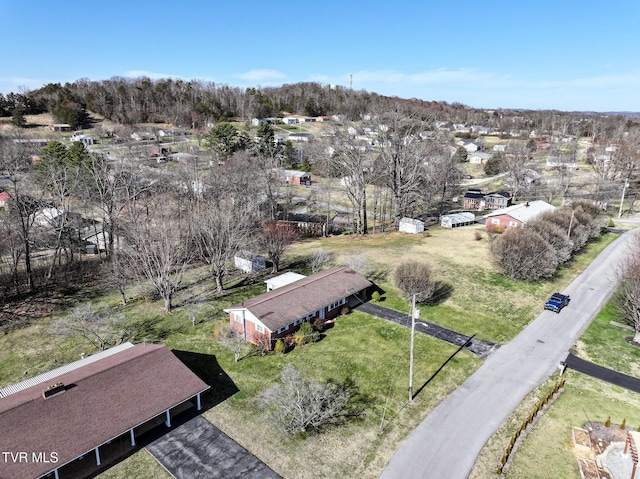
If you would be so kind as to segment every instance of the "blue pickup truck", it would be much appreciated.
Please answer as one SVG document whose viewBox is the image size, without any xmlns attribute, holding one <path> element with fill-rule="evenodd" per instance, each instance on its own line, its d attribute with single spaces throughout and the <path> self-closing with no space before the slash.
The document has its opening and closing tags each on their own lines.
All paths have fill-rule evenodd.
<svg viewBox="0 0 640 479">
<path fill-rule="evenodd" d="M 567 306 L 570 301 L 570 296 L 566 295 L 556 292 L 551 296 L 545 304 L 544 309 L 552 311 L 558 313 L 566 306 Z"/>
</svg>

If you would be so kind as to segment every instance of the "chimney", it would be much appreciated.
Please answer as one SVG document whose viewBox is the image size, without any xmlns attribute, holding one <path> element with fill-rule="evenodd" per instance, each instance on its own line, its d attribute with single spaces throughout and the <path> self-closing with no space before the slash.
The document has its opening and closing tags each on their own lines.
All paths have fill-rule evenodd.
<svg viewBox="0 0 640 479">
<path fill-rule="evenodd" d="M 60 382 L 48 386 L 47 388 L 43 390 L 43 399 L 47 399 L 53 396 L 61 393 L 65 391 L 65 387 L 64 383 Z"/>
</svg>

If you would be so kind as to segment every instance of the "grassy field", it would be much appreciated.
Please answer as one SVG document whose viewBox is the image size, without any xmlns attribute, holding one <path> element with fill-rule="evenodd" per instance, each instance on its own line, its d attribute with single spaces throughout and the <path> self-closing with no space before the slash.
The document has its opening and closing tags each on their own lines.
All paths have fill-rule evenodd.
<svg viewBox="0 0 640 479">
<path fill-rule="evenodd" d="M 571 439 L 572 427 L 587 427 L 590 421 L 604 423 L 609 416 L 614 427 L 626 419 L 627 430 L 636 430 L 640 425 L 640 395 L 602 382 L 569 370 L 565 374 L 565 390 L 547 410 L 516 451 L 506 477 L 510 479 L 579 479 L 580 475 Z M 526 398 L 510 418 L 504 423 L 489 441 L 479 456 L 470 479 L 484 479 L 496 477 L 495 470 L 511 436 L 534 407 L 537 401 L 551 389 L 556 378 L 552 378 Z"/>
<path fill-rule="evenodd" d="M 377 477 L 392 454 L 408 433 L 444 398 L 479 366 L 480 360 L 464 350 L 454 356 L 455 347 L 422 335 L 417 336 L 414 390 L 424 386 L 412 404 L 407 402 L 409 330 L 356 311 L 340 318 L 321 342 L 299 348 L 283 356 L 253 354 L 236 363 L 231 354 L 212 339 L 214 325 L 229 321 L 222 308 L 264 291 L 264 276 L 234 280 L 225 296 L 217 297 L 204 269 L 195 269 L 188 272 L 182 288 L 175 299 L 176 311 L 170 315 L 162 313 L 162 304 L 144 282 L 129 289 L 130 302 L 122 307 L 115 292 L 89 287 L 76 293 L 77 302 L 88 299 L 104 302 L 127 316 L 137 331 L 132 340 L 164 343 L 214 387 L 204 402 L 209 406 L 204 416 L 287 478 Z M 369 276 L 386 291 L 382 304 L 407 313 L 408 305 L 393 287 L 390 273 L 401 260 L 426 261 L 432 266 L 440 295 L 433 304 L 420 306 L 422 318 L 483 339 L 506 343 L 540 312 L 547 294 L 568 284 L 615 235 L 604 235 L 551 281 L 536 283 L 519 283 L 507 280 L 495 271 L 488 256 L 487 239 L 481 227 L 452 229 L 432 228 L 423 235 L 392 233 L 366 237 L 340 236 L 297 243 L 284 259 L 284 267 L 308 274 L 305 260 L 313 250 L 321 247 L 333 253 L 336 265 L 351 254 L 366 257 L 370 270 Z M 287 438 L 263 421 L 257 398 L 260 392 L 276 380 L 283 366 L 291 362 L 310 377 L 322 380 L 349 381 L 355 384 L 365 412 L 361 418 L 320 434 Z M 92 350 L 77 339 L 49 336 L 48 325 L 53 318 L 46 318 L 0 337 L 0 386 L 6 385 L 43 371 L 75 359 Z M 131 477 L 131 471 L 145 470 L 149 456 L 142 450 L 106 473 L 105 478 Z M 200 305 L 197 325 L 192 327 L 187 314 L 187 305 L 195 302 Z M 476 241 L 474 232 L 481 231 L 483 238 Z M 435 372 L 446 362 L 446 366 L 434 377 Z"/>
</svg>

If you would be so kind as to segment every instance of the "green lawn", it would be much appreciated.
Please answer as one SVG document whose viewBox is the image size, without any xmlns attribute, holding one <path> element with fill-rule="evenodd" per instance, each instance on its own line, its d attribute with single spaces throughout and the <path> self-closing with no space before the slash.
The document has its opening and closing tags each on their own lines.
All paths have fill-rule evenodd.
<svg viewBox="0 0 640 479">
<path fill-rule="evenodd" d="M 574 353 L 583 358 L 595 363 L 635 377 L 640 377 L 640 348 L 630 344 L 624 339 L 633 336 L 634 332 L 612 324 L 611 320 L 618 323 L 624 322 L 616 315 L 613 301 L 609 301 L 582 335 L 576 345 Z"/>
</svg>

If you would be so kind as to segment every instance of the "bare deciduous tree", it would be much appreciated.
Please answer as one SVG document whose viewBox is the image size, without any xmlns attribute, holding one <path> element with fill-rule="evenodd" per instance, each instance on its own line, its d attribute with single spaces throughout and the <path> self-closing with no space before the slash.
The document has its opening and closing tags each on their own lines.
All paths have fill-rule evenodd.
<svg viewBox="0 0 640 479">
<path fill-rule="evenodd" d="M 617 274 L 619 282 L 619 286 L 614 294 L 614 303 L 618 313 L 627 324 L 634 328 L 635 332 L 633 342 L 640 344 L 640 235 L 636 233 L 634 240 L 634 249 L 627 257 L 622 266 L 618 269 Z"/>
<path fill-rule="evenodd" d="M 394 272 L 394 278 L 395 284 L 406 296 L 410 298 L 415 294 L 417 302 L 428 302 L 432 297 L 435 290 L 435 283 L 432 277 L 432 272 L 430 266 L 425 263 L 419 263 L 409 261 L 401 263 L 397 266 Z"/>
<path fill-rule="evenodd" d="M 294 434 L 311 430 L 318 431 L 325 426 L 339 424 L 348 417 L 357 413 L 349 408 L 352 397 L 348 388 L 338 384 L 318 383 L 305 379 L 300 371 L 288 363 L 281 372 L 280 383 L 269 388 L 263 392 L 260 399 L 263 407 L 267 409 L 268 419 L 277 428 L 287 433 Z"/>
<path fill-rule="evenodd" d="M 153 286 L 164 301 L 165 312 L 171 312 L 173 296 L 180 286 L 185 270 L 192 260 L 194 255 L 192 245 L 191 216 L 189 211 L 171 211 L 168 206 L 158 205 L 146 205 L 145 214 L 134 208 L 130 212 L 130 216 L 123 230 L 128 246 L 123 250 L 129 258 L 130 264 L 136 269 L 139 275 L 145 277 Z"/>
<path fill-rule="evenodd" d="M 89 302 L 76 307 L 71 313 L 54 321 L 51 327 L 51 333 L 56 335 L 81 337 L 101 351 L 111 346 L 124 342 L 131 333 L 123 314 L 111 310 L 104 304 L 93 307 Z"/>
<path fill-rule="evenodd" d="M 296 231 L 291 225 L 279 225 L 273 222 L 265 222 L 258 238 L 259 245 L 266 251 L 269 258 L 272 263 L 272 272 L 275 273 L 279 271 L 280 261 L 285 252 L 298 236 Z"/>
<path fill-rule="evenodd" d="M 332 261 L 332 254 L 323 248 L 320 248 L 313 251 L 308 260 L 312 273 L 316 273 L 320 271 L 327 265 Z"/>
</svg>

